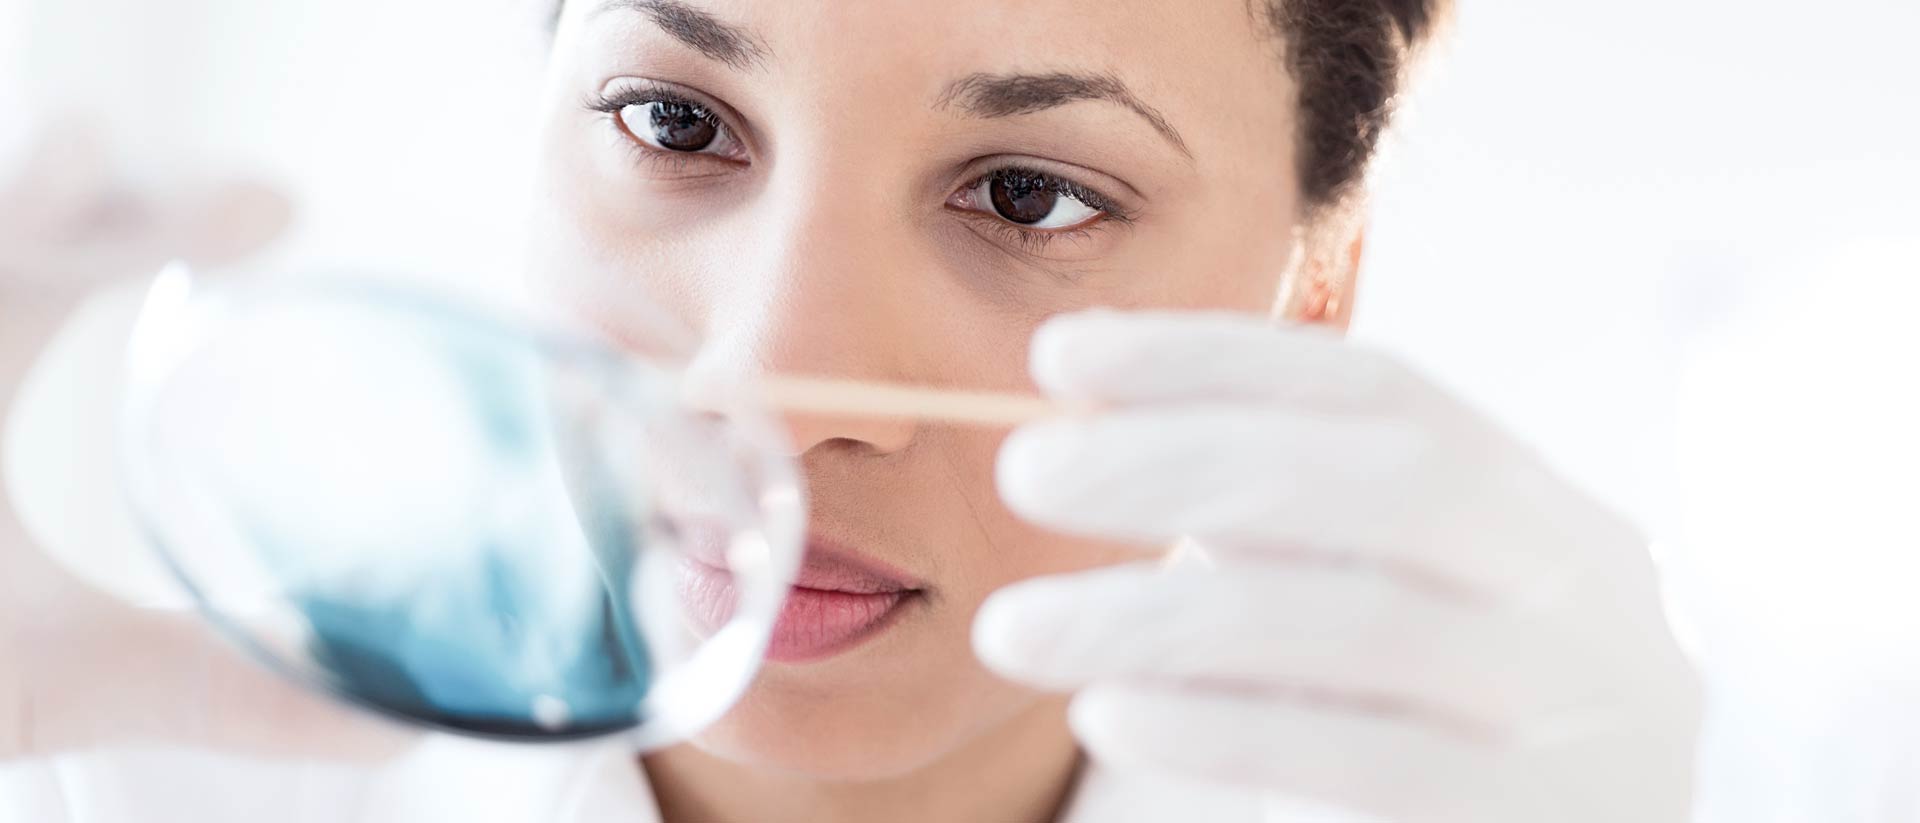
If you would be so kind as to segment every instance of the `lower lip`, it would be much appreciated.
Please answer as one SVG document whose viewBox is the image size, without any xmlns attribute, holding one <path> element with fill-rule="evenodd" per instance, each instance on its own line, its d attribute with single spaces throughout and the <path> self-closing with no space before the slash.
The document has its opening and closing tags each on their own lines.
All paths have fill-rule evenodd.
<svg viewBox="0 0 1920 823">
<path fill-rule="evenodd" d="M 911 591 L 859 593 L 791 587 L 773 628 L 766 656 L 770 662 L 794 663 L 821 660 L 841 654 L 886 631 L 914 595 Z M 735 596 L 730 573 L 697 561 L 685 562 L 682 595 L 696 623 L 711 633 L 731 618 Z"/>
</svg>

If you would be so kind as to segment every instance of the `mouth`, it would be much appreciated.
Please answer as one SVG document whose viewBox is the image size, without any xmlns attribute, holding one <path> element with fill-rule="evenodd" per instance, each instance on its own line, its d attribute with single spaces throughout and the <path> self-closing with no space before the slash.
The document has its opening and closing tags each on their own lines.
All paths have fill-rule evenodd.
<svg viewBox="0 0 1920 823">
<path fill-rule="evenodd" d="M 891 628 L 906 609 L 924 593 L 924 588 L 907 575 L 814 535 L 810 535 L 802 568 L 787 595 L 772 632 L 765 658 L 772 662 L 799 663 L 825 660 L 851 650 Z M 697 626 L 710 633 L 731 619 L 735 597 L 732 576 L 726 569 L 694 556 L 683 563 L 682 596 Z"/>
</svg>

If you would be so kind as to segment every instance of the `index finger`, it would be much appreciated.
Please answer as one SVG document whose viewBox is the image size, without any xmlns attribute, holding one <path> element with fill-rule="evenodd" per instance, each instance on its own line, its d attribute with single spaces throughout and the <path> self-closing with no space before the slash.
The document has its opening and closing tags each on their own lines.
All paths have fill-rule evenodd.
<svg viewBox="0 0 1920 823">
<path fill-rule="evenodd" d="M 1284 324 L 1256 315 L 1229 312 L 1129 311 L 1098 309 L 1052 317 L 1036 331 L 1029 355 L 1033 379 L 1046 392 L 1059 397 L 1122 404 L 1202 400 L 1231 403 L 1268 403 L 1339 412 L 1384 411 L 1410 402 L 1419 384 L 1405 367 L 1383 353 L 1347 342 L 1329 329 Z"/>
</svg>

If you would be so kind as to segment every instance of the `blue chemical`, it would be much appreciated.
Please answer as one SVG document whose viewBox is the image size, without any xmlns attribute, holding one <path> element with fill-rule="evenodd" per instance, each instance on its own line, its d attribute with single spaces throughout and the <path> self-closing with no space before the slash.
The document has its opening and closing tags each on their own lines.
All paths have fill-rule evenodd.
<svg viewBox="0 0 1920 823">
<path fill-rule="evenodd" d="M 318 458 L 270 468 L 276 483 L 315 477 L 308 487 L 230 488 L 233 512 L 287 605 L 309 624 L 306 658 L 291 668 L 318 672 L 334 693 L 386 713 L 450 730 L 514 738 L 569 739 L 631 728 L 657 674 L 631 608 L 644 496 L 632 488 L 631 466 L 616 466 L 595 433 L 606 407 L 571 409 L 553 393 L 554 365 L 489 327 L 413 311 L 404 305 L 366 325 L 399 341 L 395 349 L 432 365 L 430 387 L 389 384 L 382 389 L 318 394 L 299 408 L 349 410 L 310 426 L 341 446 L 296 452 Z M 367 449 L 346 462 L 335 460 L 344 449 Z M 354 512 L 385 512 L 362 521 Z"/>
</svg>

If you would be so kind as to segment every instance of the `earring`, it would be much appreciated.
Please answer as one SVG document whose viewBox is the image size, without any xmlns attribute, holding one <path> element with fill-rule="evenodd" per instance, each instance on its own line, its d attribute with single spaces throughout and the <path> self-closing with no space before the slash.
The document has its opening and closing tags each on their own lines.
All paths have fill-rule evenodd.
<svg viewBox="0 0 1920 823">
<path fill-rule="evenodd" d="M 1300 321 L 1308 323 L 1327 322 L 1339 316 L 1341 306 L 1340 297 L 1336 289 L 1326 279 L 1315 277 L 1308 282 L 1301 302 Z"/>
</svg>

